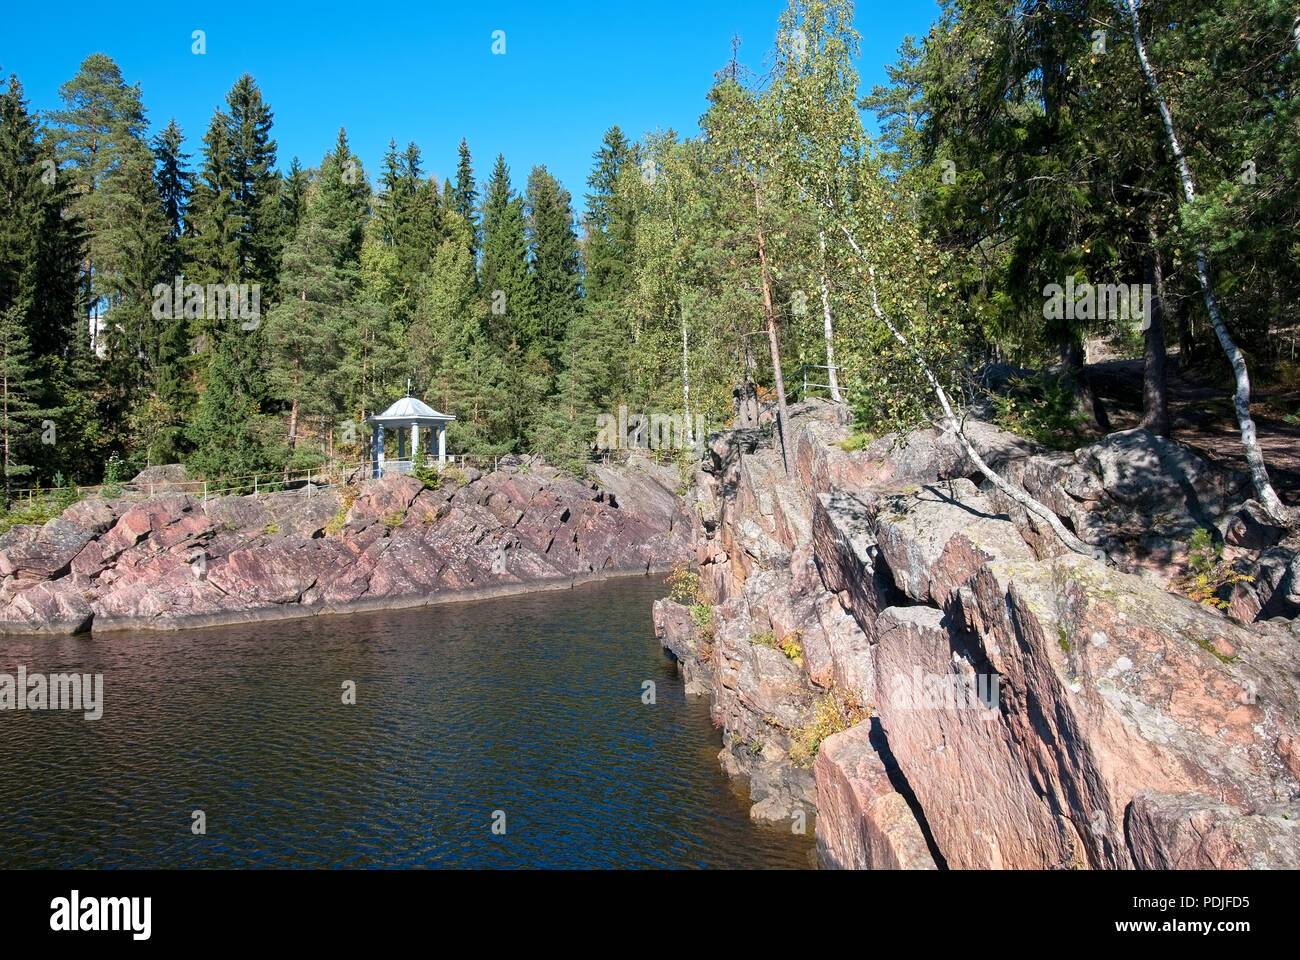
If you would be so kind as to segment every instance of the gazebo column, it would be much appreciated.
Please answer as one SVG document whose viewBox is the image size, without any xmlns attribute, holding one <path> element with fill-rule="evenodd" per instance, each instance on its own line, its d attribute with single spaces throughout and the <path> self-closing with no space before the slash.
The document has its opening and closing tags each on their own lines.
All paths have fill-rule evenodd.
<svg viewBox="0 0 1300 960">
<path fill-rule="evenodd" d="M 420 428 L 418 423 L 414 423 L 411 428 L 412 448 L 411 452 L 414 468 L 421 468 L 423 458 L 420 454 Z"/>
<path fill-rule="evenodd" d="M 446 423 L 440 423 L 438 427 L 438 449 L 439 465 L 445 464 L 446 460 Z"/>
<path fill-rule="evenodd" d="M 374 436 L 375 448 L 375 463 L 374 476 L 377 478 L 383 476 L 385 463 L 384 442 L 384 426 L 382 422 L 377 424 Z"/>
<path fill-rule="evenodd" d="M 398 440 L 398 446 L 399 460 L 405 460 L 405 437 L 400 426 L 397 428 Z"/>
</svg>

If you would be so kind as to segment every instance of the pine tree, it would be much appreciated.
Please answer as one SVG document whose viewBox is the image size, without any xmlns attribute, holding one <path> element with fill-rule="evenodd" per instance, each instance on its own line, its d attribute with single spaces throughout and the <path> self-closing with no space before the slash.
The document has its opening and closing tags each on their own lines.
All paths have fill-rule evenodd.
<svg viewBox="0 0 1300 960">
<path fill-rule="evenodd" d="M 155 318 L 153 288 L 160 282 L 170 285 L 175 277 L 165 274 L 170 229 L 154 177 L 154 156 L 141 145 L 126 155 L 115 175 L 119 183 L 111 195 L 113 202 L 102 209 L 100 233 L 115 252 L 100 261 L 100 285 L 108 305 L 99 345 L 103 357 L 106 385 L 107 423 L 123 426 L 116 445 L 126 453 L 132 442 L 125 428 L 137 399 L 152 395 L 155 372 L 161 363 L 175 361 L 174 356 L 160 356 L 165 334 L 174 333 L 172 318 Z"/>
<path fill-rule="evenodd" d="M 76 76 L 59 89 L 65 108 L 51 113 L 51 121 L 58 126 L 58 155 L 72 181 L 71 211 L 81 220 L 87 233 L 86 255 L 82 270 L 91 339 L 97 339 L 104 321 L 102 315 L 112 291 L 106 290 L 100 276 L 105 261 L 124 254 L 105 228 L 106 208 L 121 205 L 119 172 L 144 145 L 145 114 L 138 85 L 127 86 L 116 64 L 107 56 L 96 52 L 83 61 Z"/>
<path fill-rule="evenodd" d="M 360 344 L 361 250 L 368 190 L 358 159 L 351 153 L 344 131 L 340 131 L 334 152 L 325 157 L 317 183 L 312 188 L 306 213 L 294 238 L 285 250 L 280 285 L 287 297 L 267 315 L 266 336 L 269 352 L 269 383 L 272 396 L 288 410 L 286 445 L 290 465 L 319 462 L 316 457 L 294 460 L 304 424 L 311 423 L 317 431 L 323 451 L 332 426 L 347 409 L 347 395 L 359 380 Z"/>
</svg>

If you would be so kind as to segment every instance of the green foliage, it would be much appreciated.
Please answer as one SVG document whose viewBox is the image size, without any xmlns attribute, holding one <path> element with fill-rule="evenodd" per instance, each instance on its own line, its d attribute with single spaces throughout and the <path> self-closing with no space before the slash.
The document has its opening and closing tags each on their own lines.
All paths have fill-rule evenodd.
<svg viewBox="0 0 1300 960">
<path fill-rule="evenodd" d="M 1076 392 L 1065 377 L 1040 375 L 1032 378 L 1016 378 L 1010 381 L 1007 393 L 992 396 L 996 413 L 995 422 L 1009 431 L 1030 440 L 1057 450 L 1075 450 L 1083 441 L 1088 418 L 1080 411 Z"/>
<path fill-rule="evenodd" d="M 456 467 L 445 467 L 440 468 L 436 465 L 418 465 L 412 471 L 412 475 L 418 479 L 427 487 L 434 490 L 440 490 L 445 482 L 451 481 L 457 488 L 466 486 L 469 481 L 468 475 L 463 469 Z"/>
<path fill-rule="evenodd" d="M 387 528 L 391 530 L 401 526 L 405 519 L 406 515 L 406 510 L 389 512 L 384 518 L 384 523 Z"/>
<path fill-rule="evenodd" d="M 327 523 L 324 529 L 328 535 L 336 535 L 342 531 L 346 525 L 348 512 L 346 508 L 341 508 Z"/>
<path fill-rule="evenodd" d="M 683 561 L 674 564 L 665 582 L 670 588 L 669 599 L 677 603 L 688 605 L 701 601 L 699 574 L 690 568 L 689 564 Z"/>
<path fill-rule="evenodd" d="M 412 470 L 412 475 L 427 487 L 434 490 L 441 489 L 444 477 L 436 465 L 430 465 L 419 462 Z"/>
<path fill-rule="evenodd" d="M 707 631 L 711 633 L 712 627 L 712 607 L 704 603 L 696 603 L 691 605 L 690 610 L 692 619 L 696 626 L 702 631 Z"/>
<path fill-rule="evenodd" d="M 802 663 L 803 648 L 800 642 L 801 638 L 801 633 L 797 631 L 778 638 L 770 630 L 751 635 L 750 640 L 756 645 L 778 649 L 790 659 L 798 663 Z"/>
<path fill-rule="evenodd" d="M 337 535 L 346 527 L 348 514 L 359 494 L 358 488 L 354 486 L 348 486 L 343 488 L 340 508 L 325 526 L 325 532 L 329 535 Z"/>
<path fill-rule="evenodd" d="M 1209 529 L 1198 529 L 1189 542 L 1185 571 L 1172 581 L 1173 588 L 1199 603 L 1223 610 L 1231 605 L 1224 595 L 1236 584 L 1253 582 L 1253 577 L 1243 574 L 1223 559 L 1223 546 Z"/>
<path fill-rule="evenodd" d="M 832 686 L 828 691 L 815 699 L 808 711 L 805 724 L 790 732 L 794 742 L 790 750 L 790 759 L 797 767 L 811 768 L 822 742 L 830 736 L 848 729 L 871 716 L 870 710 L 864 707 L 854 695 L 839 690 Z"/>
<path fill-rule="evenodd" d="M 1279 0 L 1159 0 L 1146 21 L 1152 50 L 1200 187 L 1196 204 L 1181 204 L 1159 117 L 1136 63 L 1121 11 L 1100 0 L 1063 4 L 948 2 L 928 34 L 904 40 L 887 84 L 863 98 L 857 74 L 859 38 L 849 0 L 790 0 L 779 19 L 769 75 L 752 83 L 735 62 L 717 76 L 697 131 L 660 130 L 635 140 L 611 126 L 595 149 L 580 214 L 565 186 L 537 165 L 519 196 L 501 154 L 479 190 L 467 142 L 460 142 L 454 182 L 430 177 L 418 145 L 390 143 L 371 186 L 343 132 L 315 169 L 278 162 L 271 110 L 252 76 L 238 78 L 196 145 L 173 122 L 148 143 L 142 94 L 104 53 L 85 58 L 43 130 L 15 78 L 0 96 L 0 314 L 7 318 L 7 479 L 75 477 L 114 453 L 131 466 L 179 460 L 210 479 L 365 458 L 363 420 L 407 390 L 456 419 L 447 438 L 455 454 L 541 453 L 576 476 L 585 470 L 601 415 L 679 412 L 715 430 L 731 417 L 732 388 L 746 380 L 774 384 L 775 366 L 834 361 L 853 399 L 856 428 L 845 449 L 931 421 L 936 401 L 922 364 L 961 407 L 985 361 L 1062 366 L 1066 379 L 1033 381 L 997 400 L 999 419 L 1014 431 L 1056 447 L 1079 443 L 1082 341 L 1098 334 L 1136 349 L 1135 335 L 1109 320 L 1045 316 L 1044 285 L 1066 280 L 1144 283 L 1151 253 L 1160 254 L 1172 336 L 1193 355 L 1208 341 L 1191 250 L 1207 244 L 1226 313 L 1246 352 L 1284 369 L 1296 335 L 1276 325 L 1300 296 L 1294 226 L 1300 203 L 1300 119 L 1292 5 Z M 179 277 L 192 284 L 259 283 L 264 314 L 257 328 L 199 312 L 156 319 L 150 306 L 153 284 Z M 878 111 L 880 140 L 864 131 L 859 105 Z M 58 443 L 40 443 L 36 422 L 56 421 Z M 1089 40 L 1099 25 L 1109 32 L 1104 54 Z M 690 490 L 685 456 L 679 492 Z"/>
<path fill-rule="evenodd" d="M 122 484 L 123 463 L 116 453 L 113 453 L 106 462 L 103 473 L 103 481 L 100 492 L 101 496 L 108 498 L 113 498 L 121 495 L 122 489 Z"/>
<path fill-rule="evenodd" d="M 0 512 L 0 533 L 5 533 L 15 525 L 42 525 L 60 513 L 55 504 L 46 496 L 32 501 L 20 500 L 12 504 L 9 509 Z"/>
<path fill-rule="evenodd" d="M 875 438 L 874 434 L 860 430 L 855 430 L 846 438 L 837 444 L 842 449 L 848 452 L 866 449 Z"/>
</svg>

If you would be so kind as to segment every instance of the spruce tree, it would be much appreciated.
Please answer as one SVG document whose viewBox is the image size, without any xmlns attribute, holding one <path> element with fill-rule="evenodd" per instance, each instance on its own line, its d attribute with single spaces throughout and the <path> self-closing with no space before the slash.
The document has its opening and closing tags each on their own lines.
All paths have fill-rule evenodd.
<svg viewBox="0 0 1300 960">
<path fill-rule="evenodd" d="M 542 165 L 534 168 L 529 176 L 525 205 L 526 222 L 531 253 L 530 270 L 534 308 L 526 338 L 527 345 L 536 345 L 544 357 L 552 360 L 557 356 L 569 322 L 580 306 L 579 283 L 579 258 L 577 242 L 574 234 L 570 195 Z"/>
<path fill-rule="evenodd" d="M 483 249 L 480 273 L 480 289 L 487 311 L 485 322 L 488 338 L 498 351 L 503 351 L 512 343 L 519 343 L 529 327 L 532 303 L 523 199 L 512 194 L 509 170 L 503 156 L 499 154 L 485 193 L 482 212 Z"/>
<path fill-rule="evenodd" d="M 458 150 L 458 159 L 456 179 L 452 201 L 452 207 L 469 227 L 471 256 L 477 257 L 479 246 L 477 217 L 477 207 L 478 195 L 473 174 L 471 155 L 466 140 L 462 138 Z"/>
<path fill-rule="evenodd" d="M 158 194 L 167 226 L 164 263 L 164 273 L 173 276 L 181 272 L 183 261 L 181 239 L 186 233 L 186 212 L 193 186 L 194 176 L 187 163 L 191 155 L 183 151 L 183 133 L 174 118 L 151 142 L 156 166 L 155 173 Z"/>
<path fill-rule="evenodd" d="M 22 396 L 36 408 L 44 408 L 55 423 L 54 443 L 39 443 L 39 432 L 27 430 L 11 435 L 10 455 L 15 463 L 33 466 L 39 475 L 81 476 L 89 483 L 97 455 L 92 437 L 98 415 L 93 391 L 100 378 L 89 373 L 88 337 L 81 296 L 82 265 L 85 240 L 78 217 L 70 211 L 72 176 L 57 167 L 53 135 L 43 135 L 34 116 L 28 113 L 18 78 L 11 77 L 7 89 L 0 92 L 0 311 L 14 311 L 18 328 L 27 341 L 30 389 Z M 70 381 L 62 373 L 74 362 L 87 374 Z M 90 411 L 90 419 L 70 414 L 73 408 Z"/>
<path fill-rule="evenodd" d="M 624 202 L 618 188 L 620 174 L 626 164 L 635 161 L 635 155 L 619 127 L 615 125 L 604 136 L 601 146 L 594 155 L 595 165 L 587 182 L 593 191 L 587 194 L 586 234 L 584 238 L 585 270 L 583 285 L 585 297 L 594 302 L 619 294 L 625 287 L 635 234 L 635 208 Z"/>
<path fill-rule="evenodd" d="M 310 174 L 302 168 L 296 155 L 291 161 L 289 169 L 282 178 L 279 205 L 279 219 L 281 230 L 282 245 L 287 245 L 294 237 L 306 211 L 307 199 L 307 192 L 310 182 Z"/>
<path fill-rule="evenodd" d="M 269 349 L 269 383 L 272 397 L 284 406 L 288 417 L 286 442 L 290 465 L 317 462 L 319 458 L 297 459 L 299 437 L 309 425 L 324 444 L 332 426 L 346 410 L 347 392 L 360 376 L 353 368 L 361 356 L 359 334 L 364 325 L 357 306 L 361 293 L 361 247 L 368 191 L 359 160 L 352 155 L 344 131 L 340 131 L 334 152 L 325 157 L 317 183 L 313 186 L 305 215 L 294 238 L 285 250 L 280 285 L 286 296 L 267 316 L 266 338 Z"/>
<path fill-rule="evenodd" d="M 186 279 L 201 284 L 249 284 L 257 286 L 262 304 L 274 303 L 282 237 L 280 218 L 281 179 L 274 169 L 276 145 L 270 135 L 272 115 L 252 77 L 246 74 L 237 81 L 227 97 L 228 114 L 218 110 L 205 137 L 203 173 L 192 202 L 195 233 Z M 198 406 L 189 435 L 197 448 L 193 461 L 197 469 L 231 475 L 231 471 L 270 462 L 262 447 L 267 428 L 260 418 L 267 406 L 261 316 L 242 317 L 238 311 L 222 319 L 215 308 L 194 319 L 196 333 L 205 351 Z M 235 452 L 234 437 L 254 446 Z"/>
<path fill-rule="evenodd" d="M 0 458 L 3 464 L 5 509 L 12 503 L 14 482 L 33 473 L 33 465 L 24 462 L 20 452 L 20 441 L 31 428 L 33 419 L 46 415 L 47 411 L 40 410 L 33 398 L 39 391 L 31 362 L 29 341 L 23 326 L 23 304 L 14 304 L 0 311 L 0 448 Z"/>
</svg>

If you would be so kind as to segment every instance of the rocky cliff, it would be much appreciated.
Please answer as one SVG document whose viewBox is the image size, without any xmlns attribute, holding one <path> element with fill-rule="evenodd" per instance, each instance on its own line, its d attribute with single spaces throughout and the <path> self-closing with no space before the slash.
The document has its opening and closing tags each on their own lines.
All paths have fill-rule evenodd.
<svg viewBox="0 0 1300 960">
<path fill-rule="evenodd" d="M 436 491 L 409 477 L 391 476 L 345 488 L 300 489 L 261 496 L 202 499 L 155 484 L 156 497 L 145 495 L 146 484 L 131 485 L 119 499 L 83 499 L 43 525 L 15 526 L 0 537 L 0 632 L 26 633 L 178 627 L 410 605 L 563 586 L 608 575 L 662 569 L 689 554 L 689 522 L 677 493 L 678 473 L 639 457 L 626 466 L 593 468 L 589 481 L 577 481 L 542 465 L 466 475 L 463 487 L 449 479 Z"/>
<path fill-rule="evenodd" d="M 700 588 L 693 609 L 666 599 L 655 606 L 656 632 L 680 663 L 691 691 L 708 695 L 724 736 L 723 767 L 748 781 L 755 817 L 782 821 L 815 808 L 819 854 L 826 866 L 858 868 L 1011 868 L 1294 867 L 1300 864 L 1300 640 L 1292 616 L 1300 596 L 1300 542 L 1268 524 L 1244 497 L 1241 478 L 1219 474 L 1178 444 L 1132 430 L 1071 454 L 1040 451 L 984 423 L 968 430 L 989 463 L 1053 506 L 1084 540 L 1107 548 L 1110 565 L 1061 551 L 1050 535 L 982 482 L 953 439 L 925 431 L 849 453 L 838 445 L 849 433 L 829 405 L 797 407 L 792 424 L 795 475 L 787 478 L 766 434 L 749 430 L 713 435 L 698 479 L 693 530 Z M 1227 614 L 1170 590 L 1192 533 L 1208 527 L 1225 534 L 1229 559 L 1254 578 L 1236 585 Z"/>
</svg>

